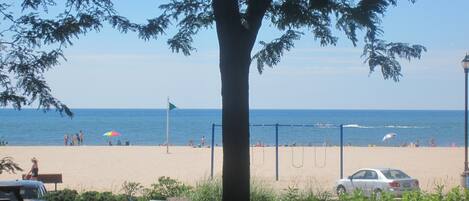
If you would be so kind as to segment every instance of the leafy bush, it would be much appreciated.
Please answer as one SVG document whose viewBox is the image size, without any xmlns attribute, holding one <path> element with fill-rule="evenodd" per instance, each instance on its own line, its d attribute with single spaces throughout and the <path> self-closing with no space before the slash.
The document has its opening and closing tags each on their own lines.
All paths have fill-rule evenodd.
<svg viewBox="0 0 469 201">
<path fill-rule="evenodd" d="M 251 191 L 250 195 L 251 197 L 251 201 L 268 201 L 277 200 L 277 198 L 276 194 L 272 188 L 269 188 L 264 185 L 258 184 L 252 184 L 251 187 Z"/>
<path fill-rule="evenodd" d="M 94 201 L 98 200 L 98 197 L 100 197 L 100 193 L 95 191 L 88 191 L 83 193 L 77 197 L 76 201 Z"/>
<path fill-rule="evenodd" d="M 191 201 L 222 201 L 222 188 L 220 180 L 208 181 L 204 181 L 199 183 L 193 188 L 168 177 L 162 177 L 158 179 L 158 183 L 153 184 L 151 188 L 144 189 L 143 196 L 138 196 L 138 192 L 143 188 L 139 183 L 131 182 L 125 182 L 122 189 L 125 194 L 117 195 L 110 192 L 103 192 L 89 191 L 79 194 L 74 190 L 67 189 L 55 192 L 48 193 L 43 199 L 47 201 L 139 201 L 160 200 L 165 200 L 171 197 L 184 197 Z M 355 191 L 350 194 L 344 194 L 335 199 L 330 192 L 316 192 L 311 189 L 304 191 L 294 187 L 289 187 L 280 193 L 276 193 L 272 188 L 269 188 L 264 185 L 259 185 L 253 184 L 251 191 L 251 201 L 338 201 L 367 201 L 394 201 L 395 199 L 391 194 L 384 192 L 378 196 L 374 194 L 370 197 L 366 196 L 362 191 Z M 454 188 L 445 193 L 443 186 L 437 186 L 434 192 L 429 193 L 420 191 L 406 192 L 402 197 L 401 201 L 469 201 L 469 190 L 458 188 Z"/>
<path fill-rule="evenodd" d="M 88 191 L 78 195 L 77 191 L 68 189 L 64 189 L 64 190 L 54 192 L 50 192 L 46 194 L 46 195 L 43 199 L 47 201 L 128 201 L 125 195 L 115 195 L 110 192 L 104 192 Z"/>
<path fill-rule="evenodd" d="M 141 190 L 142 192 L 143 187 L 140 183 L 134 182 L 129 182 L 125 181 L 122 186 L 122 189 L 121 189 L 124 193 L 128 201 L 136 200 L 137 199 L 136 196 Z"/>
<path fill-rule="evenodd" d="M 285 191 L 285 193 L 280 196 L 280 201 L 300 201 L 300 194 L 299 189 L 295 187 L 291 187 L 289 186 Z"/>
<path fill-rule="evenodd" d="M 66 189 L 62 190 L 53 192 L 50 192 L 45 195 L 43 199 L 49 201 L 75 201 L 78 195 L 77 191 L 68 189 Z"/>
<path fill-rule="evenodd" d="M 151 185 L 152 188 L 148 189 L 144 189 L 143 197 L 149 200 L 154 199 L 159 200 L 157 199 L 164 200 L 171 197 L 176 197 L 181 196 L 185 194 L 189 191 L 190 191 L 191 187 L 184 184 L 168 177 L 160 177 L 157 183 Z"/>
<path fill-rule="evenodd" d="M 303 200 L 308 201 L 329 201 L 333 200 L 332 197 L 333 197 L 331 193 L 326 191 L 319 191 L 315 193 L 314 191 L 310 190 L 304 193 L 304 195 Z"/>
<path fill-rule="evenodd" d="M 391 194 L 384 192 L 380 193 L 379 197 L 377 194 L 373 193 L 371 196 L 371 197 L 366 196 L 363 191 L 359 190 L 357 190 L 350 194 L 345 194 L 340 196 L 339 199 L 341 201 L 395 201 L 394 196 L 391 195 Z"/>
<path fill-rule="evenodd" d="M 418 191 L 405 193 L 402 198 L 402 201 L 469 201 L 469 190 L 460 188 L 458 187 L 453 188 L 445 194 L 444 192 L 443 194 L 443 186 L 437 186 L 437 187 L 434 193 L 429 193 Z"/>
<path fill-rule="evenodd" d="M 214 181 L 204 181 L 200 183 L 198 183 L 194 189 L 186 193 L 185 197 L 187 197 L 192 201 L 221 201 L 222 199 L 222 190 L 221 183 L 218 179 Z"/>
<path fill-rule="evenodd" d="M 77 197 L 76 201 L 127 201 L 127 199 L 125 195 L 115 195 L 110 192 L 103 192 L 89 191 L 81 194 L 81 195 Z"/>
<path fill-rule="evenodd" d="M 279 199 L 277 200 L 284 201 L 330 201 L 334 199 L 332 199 L 332 195 L 331 193 L 326 191 L 322 191 L 314 192 L 314 191 L 310 189 L 306 191 L 302 191 L 299 189 L 295 187 L 288 187 L 283 194 L 281 194 Z"/>
<path fill-rule="evenodd" d="M 403 201 L 420 201 L 429 200 L 430 196 L 427 194 L 427 195 L 420 191 L 412 191 L 414 192 L 409 192 L 404 194 L 402 198 Z M 438 196 L 434 198 L 436 199 L 430 199 L 433 200 L 442 200 L 438 198 L 440 196 Z"/>
<path fill-rule="evenodd" d="M 222 201 L 222 188 L 220 180 L 215 180 L 213 181 L 207 180 L 199 183 L 191 190 L 187 192 L 184 196 L 185 197 L 192 201 Z M 251 187 L 251 201 L 273 201 L 277 200 L 276 193 L 270 188 L 266 188 L 265 185 L 253 184 Z"/>
</svg>

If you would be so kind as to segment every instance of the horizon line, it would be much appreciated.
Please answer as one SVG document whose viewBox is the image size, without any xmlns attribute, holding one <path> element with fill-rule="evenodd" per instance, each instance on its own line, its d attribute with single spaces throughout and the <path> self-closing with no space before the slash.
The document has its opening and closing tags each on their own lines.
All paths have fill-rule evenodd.
<svg viewBox="0 0 469 201">
<path fill-rule="evenodd" d="M 433 109 L 425 108 L 251 108 L 248 110 L 351 110 L 349 111 L 357 110 L 380 111 L 464 111 L 464 109 L 449 109 L 437 108 Z M 85 110 L 89 109 L 90 110 L 94 109 L 109 110 L 165 110 L 168 108 L 136 108 L 126 107 L 118 108 L 106 107 L 102 108 L 96 107 L 78 107 L 69 109 L 73 110 L 77 109 L 80 110 Z M 192 107 L 184 108 L 178 107 L 177 110 L 222 110 L 222 108 L 190 108 Z M 36 108 L 29 107 L 25 108 L 21 108 L 20 110 L 44 110 L 41 108 Z M 17 110 L 17 109 L 10 107 L 4 107 L 0 109 L 4 109 Z M 52 108 L 48 111 L 52 112 L 56 110 Z"/>
</svg>

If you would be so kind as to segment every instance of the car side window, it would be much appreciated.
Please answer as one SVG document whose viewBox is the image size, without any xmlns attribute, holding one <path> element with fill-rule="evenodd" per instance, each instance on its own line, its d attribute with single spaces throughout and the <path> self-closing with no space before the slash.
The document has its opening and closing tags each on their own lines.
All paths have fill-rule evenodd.
<svg viewBox="0 0 469 201">
<path fill-rule="evenodd" d="M 366 172 L 364 178 L 364 179 L 373 180 L 377 180 L 378 178 L 378 177 L 376 172 L 371 170 L 366 170 Z"/>
<path fill-rule="evenodd" d="M 353 175 L 352 174 L 352 179 L 364 179 L 365 177 L 366 172 L 367 171 L 364 170 L 360 171 L 356 173 Z"/>
</svg>

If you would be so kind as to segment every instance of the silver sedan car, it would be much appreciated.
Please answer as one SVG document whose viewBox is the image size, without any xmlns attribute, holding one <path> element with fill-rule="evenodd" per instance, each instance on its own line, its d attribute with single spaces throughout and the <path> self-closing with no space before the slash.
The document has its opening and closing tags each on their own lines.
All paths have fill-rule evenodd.
<svg viewBox="0 0 469 201">
<path fill-rule="evenodd" d="M 356 190 L 361 190 L 366 196 L 370 196 L 374 193 L 378 197 L 380 197 L 382 192 L 387 192 L 397 197 L 401 197 L 404 192 L 408 191 L 412 191 L 419 190 L 419 184 L 418 180 L 412 178 L 400 170 L 396 169 L 388 168 L 365 168 L 359 170 L 355 173 L 345 179 L 340 179 L 337 183 L 335 189 L 338 194 L 348 193 L 352 192 Z"/>
</svg>

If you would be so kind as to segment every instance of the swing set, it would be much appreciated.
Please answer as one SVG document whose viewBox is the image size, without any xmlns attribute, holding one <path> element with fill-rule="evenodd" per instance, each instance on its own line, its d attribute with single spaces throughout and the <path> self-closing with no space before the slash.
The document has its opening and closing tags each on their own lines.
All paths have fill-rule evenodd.
<svg viewBox="0 0 469 201">
<path fill-rule="evenodd" d="M 279 142 L 278 138 L 279 134 L 279 127 L 317 127 L 317 125 L 307 124 L 309 125 L 281 124 L 276 124 L 252 124 L 248 126 L 253 127 L 271 127 L 275 128 L 275 177 L 277 182 L 279 179 Z M 314 168 L 324 168 L 327 164 L 327 144 L 325 140 L 322 146 L 323 152 L 319 150 L 318 146 L 313 146 L 313 152 Z M 291 162 L 293 167 L 298 168 L 304 167 L 305 150 L 305 146 L 297 147 L 291 146 L 292 160 Z M 211 147 L 211 161 L 210 170 L 211 174 L 210 175 L 211 179 L 213 179 L 214 171 L 214 158 L 215 136 L 215 128 L 223 126 L 220 124 L 212 124 Z M 347 125 L 340 124 L 335 128 L 340 128 L 340 177 L 342 180 L 343 176 L 343 128 L 348 127 Z M 295 162 L 294 158 L 295 152 L 294 148 L 301 148 L 301 159 L 299 162 Z M 265 147 L 261 146 L 262 154 L 261 153 L 262 159 L 260 164 L 264 164 L 265 152 Z M 318 161 L 319 155 L 323 154 L 324 159 L 322 163 Z M 251 147 L 251 160 L 254 161 L 254 154 L 253 147 Z"/>
<path fill-rule="evenodd" d="M 327 143 L 325 142 L 321 145 L 323 150 L 322 152 L 318 151 L 318 146 L 314 145 L 312 146 L 313 164 L 313 168 L 322 168 L 326 167 L 327 163 Z M 305 155 L 305 147 L 307 147 L 302 145 L 300 146 L 292 146 L 291 149 L 291 163 L 292 167 L 297 168 L 302 168 L 304 167 Z M 295 149 L 300 149 L 300 160 L 298 161 L 295 160 Z M 320 161 L 318 155 L 322 154 L 323 152 L 323 157 L 322 162 L 318 162 Z"/>
<path fill-rule="evenodd" d="M 309 125 L 287 124 L 280 124 L 252 124 L 248 127 L 275 127 L 275 180 L 278 181 L 279 179 L 279 171 L 278 162 L 279 164 L 278 149 L 279 145 L 278 140 L 279 127 L 317 127 L 317 125 L 307 124 Z M 327 144 L 325 139 L 322 147 L 324 151 L 319 150 L 322 146 L 313 146 L 313 164 L 314 168 L 322 168 L 326 167 L 327 163 Z M 340 179 L 344 179 L 344 128 L 356 128 L 355 124 L 340 124 L 335 128 L 339 128 L 340 132 L 339 140 L 339 151 L 340 157 L 339 166 Z M 305 146 L 291 146 L 291 165 L 295 168 L 303 168 L 305 159 Z M 222 127 L 222 124 L 212 124 L 212 140 L 211 147 L 210 174 L 210 178 L 213 179 L 214 164 L 215 148 L 215 127 Z M 295 149 L 299 149 L 301 158 L 298 162 L 295 159 Z M 260 164 L 264 164 L 265 152 L 264 147 L 260 147 L 262 150 L 262 159 Z M 318 162 L 318 156 L 322 154 L 324 155 L 324 159 L 322 162 Z M 251 147 L 251 155 L 254 156 L 253 151 Z M 253 156 L 251 160 L 255 161 Z"/>
</svg>

